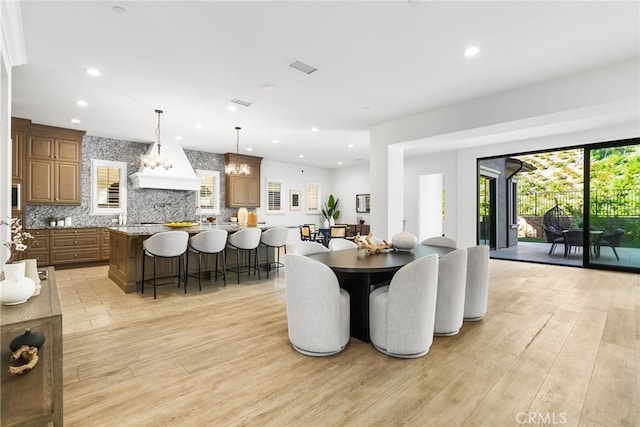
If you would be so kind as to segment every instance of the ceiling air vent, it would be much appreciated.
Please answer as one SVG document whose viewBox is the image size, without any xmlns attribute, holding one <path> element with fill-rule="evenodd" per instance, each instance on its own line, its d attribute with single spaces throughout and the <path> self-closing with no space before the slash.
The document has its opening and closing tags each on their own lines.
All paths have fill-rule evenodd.
<svg viewBox="0 0 640 427">
<path fill-rule="evenodd" d="M 230 102 L 233 103 L 244 106 L 245 107 L 249 107 L 253 103 L 238 99 L 231 99 Z"/>
<path fill-rule="evenodd" d="M 317 70 L 317 68 L 302 62 L 298 60 L 297 60 L 290 64 L 289 65 L 289 66 L 304 73 L 309 74 L 310 74 Z"/>
</svg>

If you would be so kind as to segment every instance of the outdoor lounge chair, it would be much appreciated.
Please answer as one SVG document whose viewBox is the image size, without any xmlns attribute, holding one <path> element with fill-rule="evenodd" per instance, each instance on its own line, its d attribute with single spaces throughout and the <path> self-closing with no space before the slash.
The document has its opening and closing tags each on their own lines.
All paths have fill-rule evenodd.
<svg viewBox="0 0 640 427">
<path fill-rule="evenodd" d="M 624 229 L 618 228 L 614 232 L 601 235 L 597 242 L 597 255 L 599 258 L 601 246 L 606 246 L 611 247 L 615 255 L 617 260 L 619 261 L 619 257 L 615 248 L 621 246 L 621 241 L 624 235 L 625 231 Z"/>
</svg>

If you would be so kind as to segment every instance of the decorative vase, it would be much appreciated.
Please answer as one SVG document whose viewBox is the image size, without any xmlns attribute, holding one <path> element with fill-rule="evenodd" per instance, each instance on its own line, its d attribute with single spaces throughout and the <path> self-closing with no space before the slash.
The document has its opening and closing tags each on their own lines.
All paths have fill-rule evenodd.
<svg viewBox="0 0 640 427">
<path fill-rule="evenodd" d="M 37 259 L 26 259 L 19 262 L 26 264 L 25 265 L 25 276 L 33 281 L 35 285 L 35 290 L 33 296 L 36 296 L 40 294 L 41 286 L 39 277 L 37 269 Z"/>
<path fill-rule="evenodd" d="M 248 212 L 246 208 L 243 207 L 238 209 L 237 217 L 238 219 L 238 225 L 241 227 L 247 227 L 248 216 Z"/>
<path fill-rule="evenodd" d="M 335 226 L 335 221 L 333 217 L 332 216 L 329 220 L 329 226 L 331 227 Z"/>
<path fill-rule="evenodd" d="M 254 211 L 250 211 L 252 212 L 248 212 L 248 216 L 247 223 L 248 227 L 257 227 L 258 221 L 258 216 L 256 212 Z"/>
<path fill-rule="evenodd" d="M 14 305 L 26 302 L 34 293 L 35 289 L 35 285 L 34 281 L 27 277 L 25 277 L 25 263 L 16 263 L 14 264 L 5 264 L 3 268 L 5 275 L 5 280 L 0 282 L 0 303 L 7 305 Z"/>
<path fill-rule="evenodd" d="M 323 225 L 325 229 L 328 229 L 329 227 L 329 220 L 328 220 L 325 218 Z"/>
<path fill-rule="evenodd" d="M 44 344 L 45 340 L 45 336 L 38 332 L 32 332 L 29 328 L 23 334 L 13 339 L 10 344 L 10 350 L 13 352 L 17 351 L 22 345 L 26 345 L 30 347 L 34 347 L 39 348 Z"/>
<path fill-rule="evenodd" d="M 403 220 L 403 231 L 394 235 L 392 238 L 392 242 L 393 246 L 400 250 L 411 251 L 417 244 L 417 237 L 410 233 L 406 231 L 406 220 Z"/>
</svg>

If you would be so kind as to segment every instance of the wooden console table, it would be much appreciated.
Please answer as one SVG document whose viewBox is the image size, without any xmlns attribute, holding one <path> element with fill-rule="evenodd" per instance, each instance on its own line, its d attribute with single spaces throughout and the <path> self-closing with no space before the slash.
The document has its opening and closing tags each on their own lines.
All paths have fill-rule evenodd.
<svg viewBox="0 0 640 427">
<path fill-rule="evenodd" d="M 43 280 L 40 295 L 32 297 L 24 304 L 0 307 L 0 386 L 2 391 L 1 398 L 0 426 L 41 426 L 46 425 L 63 426 L 63 405 L 62 390 L 63 386 L 62 345 L 62 316 L 53 267 L 48 267 L 48 280 Z M 37 365 L 29 372 L 23 375 L 13 376 L 8 374 L 11 352 L 9 346 L 14 338 L 23 334 L 27 329 L 45 335 L 45 341 L 38 353 L 40 358 Z M 11 365 L 16 366 L 15 362 Z"/>
</svg>

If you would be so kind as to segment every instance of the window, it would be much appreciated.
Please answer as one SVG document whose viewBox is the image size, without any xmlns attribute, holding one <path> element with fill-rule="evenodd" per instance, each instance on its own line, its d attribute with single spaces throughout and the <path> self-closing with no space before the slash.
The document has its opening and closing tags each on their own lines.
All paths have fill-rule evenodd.
<svg viewBox="0 0 640 427">
<path fill-rule="evenodd" d="M 267 179 L 267 213 L 284 213 L 284 207 L 282 201 L 282 197 L 284 184 L 280 181 L 271 179 Z"/>
<path fill-rule="evenodd" d="M 202 170 L 196 170 L 196 174 L 201 180 L 198 202 L 198 206 L 201 214 L 220 214 L 220 174 L 218 171 Z"/>
<path fill-rule="evenodd" d="M 320 185 L 315 183 L 308 183 L 307 186 L 306 196 L 307 204 L 307 213 L 321 213 L 320 200 L 321 195 L 320 192 Z"/>
<path fill-rule="evenodd" d="M 91 159 L 92 175 L 92 193 L 91 214 L 96 215 L 103 215 L 126 214 L 127 166 L 126 162 L 121 162 Z"/>
<path fill-rule="evenodd" d="M 517 179 L 513 178 L 509 184 L 508 182 L 509 190 L 509 223 L 512 228 L 517 228 L 518 224 L 518 204 L 517 200 L 518 190 Z"/>
</svg>

